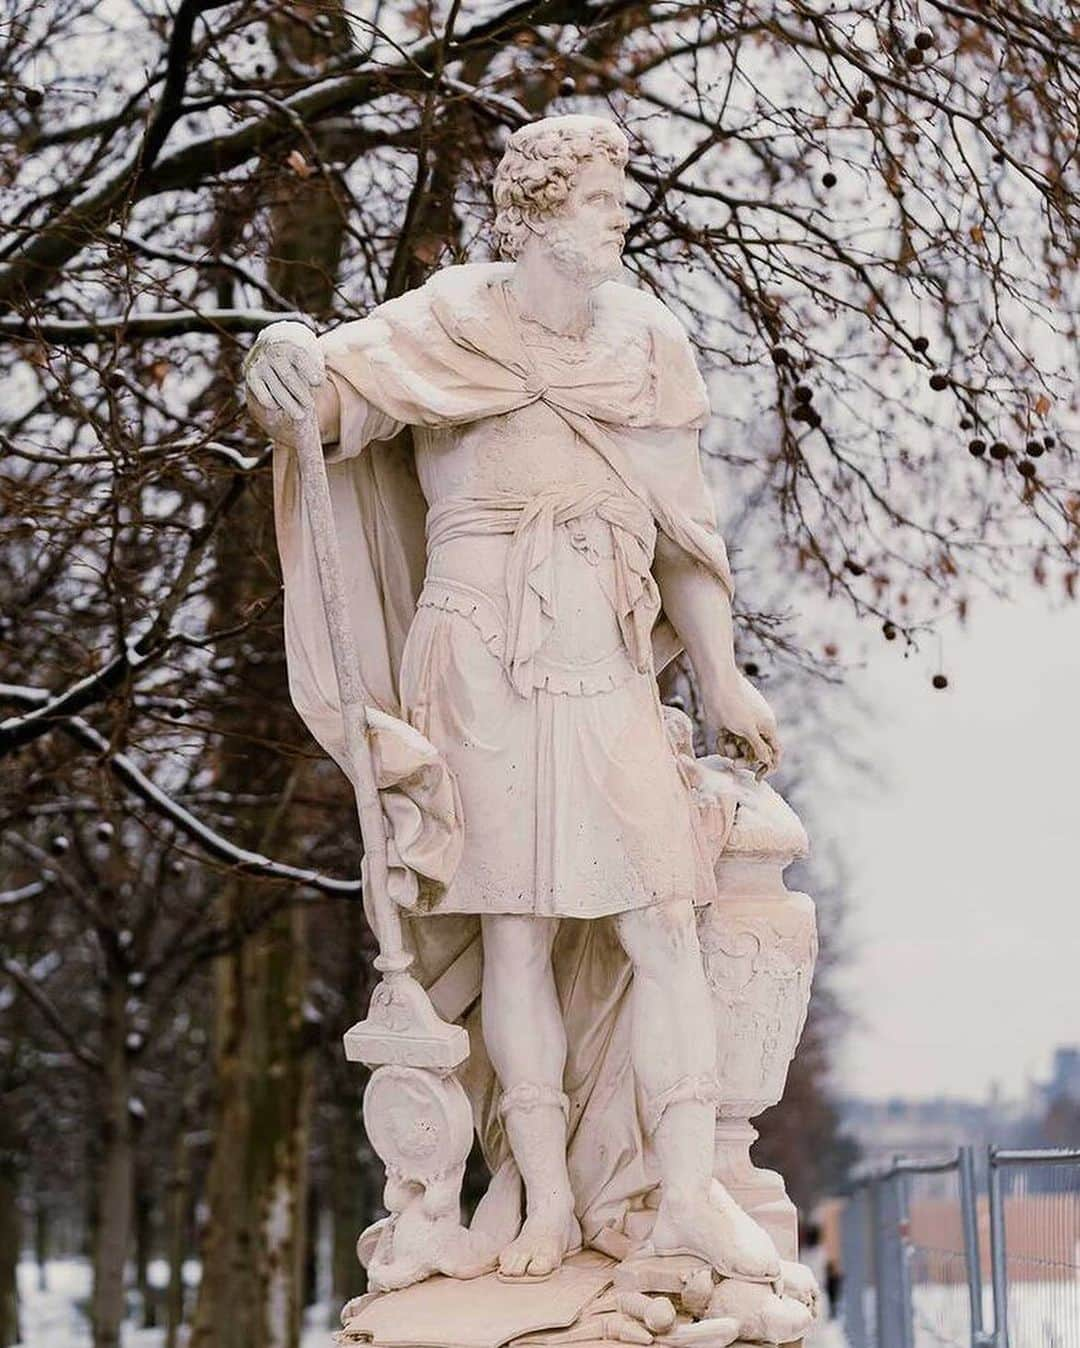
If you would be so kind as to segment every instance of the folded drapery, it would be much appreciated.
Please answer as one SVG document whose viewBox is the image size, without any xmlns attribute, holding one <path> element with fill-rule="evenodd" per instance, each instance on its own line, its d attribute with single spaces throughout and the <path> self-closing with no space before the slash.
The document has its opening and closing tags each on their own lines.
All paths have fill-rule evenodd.
<svg viewBox="0 0 1080 1348">
<path fill-rule="evenodd" d="M 403 908 L 416 909 L 419 898 L 434 885 L 438 890 L 452 879 L 461 855 L 463 837 L 461 809 L 457 786 L 441 754 L 416 728 L 369 705 L 366 710 L 377 785 L 387 830 L 390 899 Z"/>
<path fill-rule="evenodd" d="M 427 521 L 428 552 L 453 539 L 480 534 L 512 534 L 506 565 L 505 584 L 508 603 L 507 638 L 502 662 L 515 689 L 523 697 L 531 696 L 534 686 L 533 661 L 557 619 L 558 600 L 555 587 L 553 557 L 556 527 L 593 515 L 611 525 L 613 549 L 613 592 L 610 597 L 626 649 L 639 673 L 652 668 L 651 629 L 659 608 L 659 596 L 650 568 L 657 530 L 650 512 L 641 502 L 624 492 L 571 486 L 520 497 L 512 494 L 449 498 L 431 509 Z"/>
</svg>

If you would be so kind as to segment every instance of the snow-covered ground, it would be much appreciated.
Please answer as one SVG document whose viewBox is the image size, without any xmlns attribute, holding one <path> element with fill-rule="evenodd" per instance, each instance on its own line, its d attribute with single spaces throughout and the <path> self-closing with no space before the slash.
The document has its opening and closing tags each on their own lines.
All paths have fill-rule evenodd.
<svg viewBox="0 0 1080 1348">
<path fill-rule="evenodd" d="M 54 1259 L 47 1264 L 45 1290 L 39 1289 L 37 1265 L 28 1261 L 21 1263 L 18 1270 L 20 1301 L 20 1348 L 93 1348 L 88 1316 L 91 1281 L 91 1267 L 84 1259 Z M 312 1306 L 308 1311 L 302 1348 L 331 1348 L 331 1314 L 329 1306 Z M 163 1348 L 164 1329 L 138 1329 L 127 1323 L 123 1329 L 122 1348 Z M 165 1286 L 166 1272 L 163 1264 L 150 1267 L 151 1282 Z M 185 1268 L 185 1280 L 193 1285 L 198 1277 L 197 1264 Z"/>
<path fill-rule="evenodd" d="M 1060 1278 L 1046 1281 L 1017 1280 L 1009 1287 L 1009 1348 L 1080 1348 L 1080 1280 Z M 969 1348 L 971 1341 L 969 1301 L 966 1284 L 919 1283 L 913 1289 L 913 1348 Z M 983 1286 L 983 1324 L 986 1329 L 993 1325 L 992 1288 Z M 874 1318 L 873 1296 L 865 1298 L 864 1320 L 868 1333 L 873 1334 Z M 844 1348 L 843 1341 L 819 1344 L 815 1339 L 812 1348 Z"/>
<path fill-rule="evenodd" d="M 836 1319 L 819 1321 L 805 1337 L 804 1342 L 807 1348 L 848 1348 L 840 1322 Z"/>
<path fill-rule="evenodd" d="M 39 1288 L 37 1264 L 21 1262 L 18 1273 L 21 1344 L 26 1348 L 88 1348 L 91 1344 L 88 1315 L 91 1280 L 89 1263 L 78 1259 L 51 1260 L 46 1267 L 46 1289 Z M 161 1348 L 162 1331 L 138 1331 L 128 1329 L 123 1338 L 124 1348 Z"/>
<path fill-rule="evenodd" d="M 1015 1281 L 1009 1289 L 1009 1348 L 1080 1348 L 1080 1279 L 1070 1281 L 1060 1279 L 1053 1281 Z M 940 1348 L 945 1345 L 967 1348 L 970 1343 L 970 1317 L 966 1286 L 925 1284 L 913 1288 L 915 1319 L 914 1348 Z M 986 1327 L 993 1324 L 992 1292 L 984 1286 L 983 1322 Z"/>
</svg>

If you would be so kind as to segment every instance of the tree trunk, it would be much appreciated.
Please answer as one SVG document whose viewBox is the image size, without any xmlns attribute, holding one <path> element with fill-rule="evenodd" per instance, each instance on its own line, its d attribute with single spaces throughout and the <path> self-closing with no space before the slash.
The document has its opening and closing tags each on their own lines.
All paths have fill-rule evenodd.
<svg viewBox="0 0 1080 1348">
<path fill-rule="evenodd" d="M 109 978 L 103 1027 L 102 1126 L 102 1160 L 98 1191 L 93 1256 L 93 1288 L 91 1308 L 95 1348 L 118 1348 L 124 1311 L 124 1275 L 131 1237 L 133 1208 L 134 1154 L 130 1108 L 130 1076 L 126 1045 L 125 984 L 120 975 Z"/>
<path fill-rule="evenodd" d="M 218 1112 L 207 1194 L 210 1216 L 203 1246 L 203 1274 L 191 1348 L 294 1348 L 300 1338 L 307 1151 L 310 1109 L 310 1058 L 301 1039 L 306 969 L 303 913 L 286 911 L 223 962 L 218 985 Z"/>
<path fill-rule="evenodd" d="M 374 1219 L 380 1209 L 383 1167 L 366 1142 L 360 1110 L 360 1089 L 344 1101 L 338 1114 L 339 1122 L 332 1144 L 332 1257 L 331 1272 L 332 1294 L 332 1323 L 336 1323 L 341 1305 L 366 1290 L 366 1274 L 357 1257 L 356 1246 L 359 1235 Z"/>
<path fill-rule="evenodd" d="M 303 1020 L 307 972 L 307 917 L 298 907 L 283 909 L 218 963 L 216 991 L 217 1120 L 207 1193 L 210 1216 L 202 1249 L 203 1275 L 190 1348 L 297 1348 L 302 1316 L 308 1150 L 311 1109 L 311 1057 Z M 264 649 L 243 670 L 243 692 L 224 741 L 245 746 L 220 763 L 217 786 L 227 792 L 249 790 L 252 782 L 278 803 L 273 811 L 248 814 L 248 837 L 265 849 L 288 840 L 282 826 L 299 769 L 288 759 L 289 743 L 302 744 L 303 730 L 290 712 L 278 629 L 249 633 L 248 648 L 261 639 Z M 285 169 L 273 207 L 270 280 L 285 298 L 317 316 L 329 313 L 345 231 L 344 214 L 331 181 L 320 174 L 304 179 Z M 219 547 L 212 597 L 223 627 L 281 583 L 266 561 L 275 557 L 271 504 L 250 491 Z M 350 41 L 340 6 L 323 7 L 333 24 L 328 38 L 280 10 L 271 20 L 271 37 L 285 77 L 291 60 L 315 63 Z M 268 895 L 250 882 L 235 881 L 222 897 L 222 918 L 248 929 Z M 289 826 L 303 831 L 294 813 Z"/>
<path fill-rule="evenodd" d="M 301 1306 L 306 1307 L 316 1302 L 319 1295 L 319 1277 L 322 1198 L 320 1187 L 313 1183 L 309 1183 L 307 1189 L 307 1200 L 305 1224 L 305 1244 L 303 1257 Z"/>
<path fill-rule="evenodd" d="M 13 1111 L 0 1109 L 0 1348 L 9 1348 L 19 1342 L 17 1271 L 20 1243 L 20 1226 L 17 1202 L 19 1150 Z"/>
<path fill-rule="evenodd" d="M 50 1213 L 48 1203 L 39 1197 L 34 1209 L 34 1253 L 37 1269 L 37 1283 L 39 1291 L 46 1292 L 48 1288 L 48 1274 L 47 1270 L 50 1242 Z"/>
<path fill-rule="evenodd" d="M 152 1256 L 153 1234 L 154 1197 L 146 1165 L 138 1165 L 136 1171 L 136 1183 L 134 1207 L 135 1281 L 139 1293 L 141 1312 L 141 1323 L 143 1328 L 154 1328 L 157 1323 L 157 1309 L 156 1292 L 149 1279 L 149 1264 Z"/>
<path fill-rule="evenodd" d="M 382 1210 L 382 1190 L 385 1177 L 384 1167 L 372 1151 L 365 1134 L 362 1115 L 363 1095 L 369 1073 L 357 1063 L 339 1063 L 339 1078 L 331 1104 L 333 1121 L 328 1140 L 330 1174 L 328 1198 L 331 1210 L 331 1322 L 337 1324 L 340 1308 L 349 1300 L 366 1290 L 366 1274 L 356 1255 L 357 1238 Z M 340 919 L 340 943 L 347 971 L 354 971 L 348 984 L 356 996 L 355 1014 L 358 1019 L 366 1008 L 375 976 L 371 967 L 372 939 L 360 904 L 350 904 Z"/>
<path fill-rule="evenodd" d="M 168 1185 L 166 1217 L 166 1256 L 169 1268 L 169 1281 L 166 1299 L 166 1327 L 165 1348 L 177 1348 L 178 1336 L 184 1321 L 184 1292 L 183 1269 L 187 1248 L 187 1230 L 190 1195 L 190 1164 L 187 1145 L 186 1118 L 181 1120 L 174 1147 L 173 1166 Z"/>
<path fill-rule="evenodd" d="M 285 897 L 239 876 L 226 884 L 218 899 L 219 921 L 239 935 L 235 945 L 215 968 L 215 1128 L 206 1192 L 209 1215 L 201 1245 L 202 1273 L 190 1348 L 294 1348 L 300 1337 L 311 1069 L 303 1016 L 307 975 L 307 916 L 301 907 L 281 906 L 267 918 L 267 907 Z M 302 730 L 289 714 L 279 630 L 255 629 L 248 635 L 247 650 L 253 658 L 244 664 L 230 711 L 219 723 L 230 751 L 217 762 L 216 787 L 231 796 L 250 791 L 253 780 L 271 804 L 237 809 L 233 835 L 242 844 L 288 856 L 288 832 L 306 827 L 289 805 L 298 770 L 288 753 L 290 735 L 299 745 Z M 267 561 L 275 557 L 271 503 L 252 490 L 233 512 L 230 529 L 219 545 L 214 583 L 215 620 L 225 627 L 279 582 Z"/>
</svg>

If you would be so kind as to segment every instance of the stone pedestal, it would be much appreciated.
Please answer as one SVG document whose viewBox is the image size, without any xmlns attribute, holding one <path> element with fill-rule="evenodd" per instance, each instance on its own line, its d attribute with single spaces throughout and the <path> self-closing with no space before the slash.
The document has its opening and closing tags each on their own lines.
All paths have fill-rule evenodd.
<svg viewBox="0 0 1080 1348">
<path fill-rule="evenodd" d="M 710 1296 L 719 1296 L 706 1265 L 690 1256 L 654 1257 L 621 1264 L 593 1250 L 572 1255 L 548 1279 L 506 1282 L 493 1272 L 469 1281 L 436 1276 L 398 1291 L 360 1297 L 344 1310 L 339 1345 L 372 1345 L 376 1348 L 569 1348 L 601 1348 L 605 1345 L 653 1343 L 662 1348 L 749 1348 L 750 1343 L 796 1348 L 803 1340 L 784 1335 L 784 1326 L 805 1328 L 810 1317 L 807 1308 L 760 1286 L 758 1300 L 772 1300 L 780 1309 L 771 1334 L 750 1340 L 740 1337 L 740 1318 L 707 1310 Z M 697 1312 L 688 1310 L 697 1283 Z M 764 1330 L 752 1312 L 743 1320 Z"/>
<path fill-rule="evenodd" d="M 786 866 L 809 851 L 806 833 L 793 810 L 767 783 L 755 781 L 750 773 L 716 765 L 733 776 L 740 801 L 729 842 L 717 866 L 718 900 L 699 915 L 699 934 L 717 1020 L 720 1105 L 716 1136 L 715 1172 L 739 1204 L 766 1228 L 785 1259 L 797 1259 L 797 1215 L 778 1173 L 755 1167 L 749 1151 L 758 1134 L 749 1121 L 779 1101 L 806 1017 L 817 950 L 815 908 L 809 896 L 787 890 L 782 876 Z"/>
</svg>

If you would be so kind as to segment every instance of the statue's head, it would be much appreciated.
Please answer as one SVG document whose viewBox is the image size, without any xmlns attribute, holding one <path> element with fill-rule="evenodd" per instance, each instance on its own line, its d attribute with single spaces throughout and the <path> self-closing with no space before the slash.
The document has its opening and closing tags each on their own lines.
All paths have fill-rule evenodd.
<svg viewBox="0 0 1080 1348">
<path fill-rule="evenodd" d="M 626 225 L 624 168 L 628 157 L 628 141 L 619 127 L 608 119 L 582 115 L 543 118 L 513 132 L 495 175 L 494 196 L 497 213 L 494 225 L 502 257 L 515 261 L 528 248 L 539 248 L 559 267 L 592 286 L 618 273 Z"/>
</svg>

